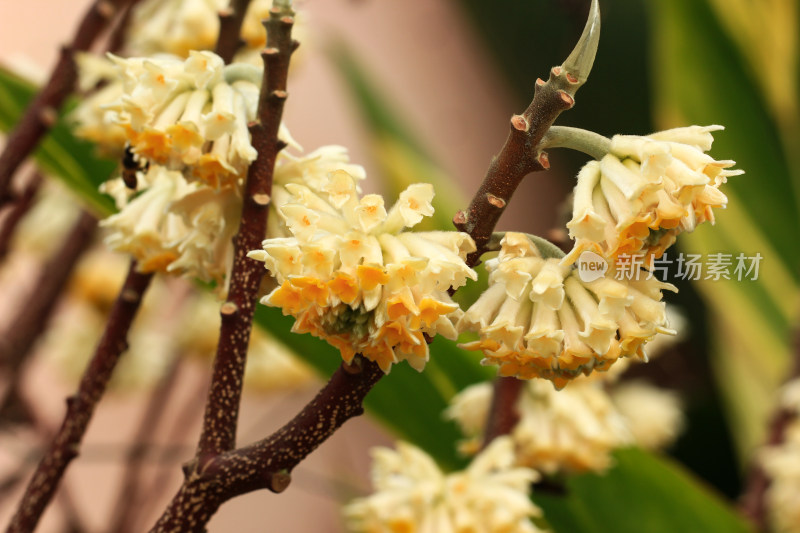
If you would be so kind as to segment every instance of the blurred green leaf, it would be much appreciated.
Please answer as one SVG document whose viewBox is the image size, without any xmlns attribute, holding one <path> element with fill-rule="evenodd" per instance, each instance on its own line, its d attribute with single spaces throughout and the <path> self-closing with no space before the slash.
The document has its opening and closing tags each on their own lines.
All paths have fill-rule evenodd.
<svg viewBox="0 0 800 533">
<path fill-rule="evenodd" d="M 563 497 L 534 491 L 533 499 L 544 511 L 545 518 L 555 533 L 665 533 L 686 532 L 719 533 L 752 533 L 752 529 L 716 495 L 712 493 L 676 463 L 638 449 L 625 449 L 615 453 L 616 465 L 605 474 L 586 474 L 570 477 L 567 481 L 567 495 Z"/>
<path fill-rule="evenodd" d="M 728 418 L 733 428 L 742 461 L 746 462 L 752 449 L 762 441 L 766 427 L 766 415 L 773 408 L 775 391 L 785 377 L 789 358 L 788 342 L 797 305 L 800 248 L 793 245 L 798 229 L 798 208 L 792 182 L 793 165 L 786 151 L 791 144 L 784 139 L 761 89 L 740 50 L 723 29 L 706 0 L 673 0 L 649 3 L 652 15 L 657 115 L 661 128 L 687 124 L 724 124 L 728 130 L 717 134 L 713 154 L 720 159 L 733 158 L 748 174 L 732 178 L 723 189 L 729 196 L 729 209 L 718 213 L 718 224 L 681 237 L 680 244 L 684 250 L 699 254 L 722 253 L 753 255 L 760 253 L 763 257 L 758 281 L 704 281 L 696 284 L 713 313 L 713 368 L 729 408 Z"/>
<path fill-rule="evenodd" d="M 115 211 L 113 199 L 98 192 L 99 185 L 108 179 L 116 167 L 116 163 L 95 157 L 93 144 L 75 139 L 66 123 L 62 112 L 57 123 L 40 143 L 34 154 L 36 162 L 46 173 L 60 179 L 81 198 L 100 216 L 105 216 Z M 14 127 L 35 95 L 37 90 L 35 86 L 9 71 L 0 67 L 0 129 L 6 132 Z"/>
</svg>

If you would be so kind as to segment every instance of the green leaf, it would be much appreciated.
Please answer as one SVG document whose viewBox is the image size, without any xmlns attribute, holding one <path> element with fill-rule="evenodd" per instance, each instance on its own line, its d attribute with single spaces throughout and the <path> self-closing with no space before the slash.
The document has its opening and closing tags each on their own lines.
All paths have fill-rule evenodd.
<svg viewBox="0 0 800 533">
<path fill-rule="evenodd" d="M 718 533 L 752 533 L 752 529 L 719 498 L 674 462 L 637 449 L 625 449 L 615 453 L 616 465 L 605 474 L 583 474 L 567 479 L 567 496 L 559 496 L 534 492 L 533 499 L 544 511 L 545 518 L 555 533 L 664 533 L 687 532 Z"/>
<path fill-rule="evenodd" d="M 454 424 L 443 419 L 442 414 L 453 394 L 471 384 L 488 379 L 495 373 L 490 369 L 480 366 L 479 357 L 459 349 L 454 342 L 437 337 L 430 347 L 431 359 L 422 373 L 418 372 L 405 363 L 395 365 L 389 375 L 382 379 L 368 395 L 365 402 L 367 412 L 378 419 L 399 438 L 410 442 L 426 450 L 445 468 L 459 468 L 466 462 L 456 454 L 456 442 L 461 436 Z M 290 331 L 294 318 L 282 315 L 279 309 L 259 305 L 256 311 L 255 324 L 266 330 L 294 351 L 298 356 L 316 369 L 324 377 L 330 376 L 341 363 L 339 351 L 328 344 L 307 334 L 295 334 Z"/>
<path fill-rule="evenodd" d="M 678 241 L 684 250 L 705 255 L 720 252 L 750 256 L 760 253 L 763 257 L 758 281 L 705 281 L 696 284 L 713 313 L 712 366 L 728 407 L 728 415 L 743 464 L 747 462 L 754 447 L 763 441 L 768 413 L 773 409 L 775 390 L 785 378 L 790 356 L 788 341 L 794 320 L 800 270 L 800 248 L 793 245 L 799 228 L 797 197 L 792 181 L 791 150 L 773 114 L 746 59 L 717 19 L 706 0 L 672 0 L 649 3 L 652 14 L 657 112 L 662 128 L 683 124 L 723 124 L 728 129 L 717 134 L 713 154 L 720 159 L 732 158 L 748 173 L 731 179 L 723 189 L 729 197 L 729 209 L 718 213 L 716 227 L 700 227 L 696 232 L 681 237 Z"/>
<path fill-rule="evenodd" d="M 108 179 L 116 167 L 116 163 L 95 157 L 93 144 L 76 139 L 65 122 L 63 111 L 56 124 L 40 143 L 34 154 L 36 162 L 45 172 L 60 179 L 83 200 L 98 216 L 107 216 L 115 211 L 113 199 L 98 192 L 99 185 Z M 18 121 L 35 95 L 37 90 L 35 86 L 7 70 L 0 67 L 0 129 L 5 132 L 10 131 Z"/>
</svg>

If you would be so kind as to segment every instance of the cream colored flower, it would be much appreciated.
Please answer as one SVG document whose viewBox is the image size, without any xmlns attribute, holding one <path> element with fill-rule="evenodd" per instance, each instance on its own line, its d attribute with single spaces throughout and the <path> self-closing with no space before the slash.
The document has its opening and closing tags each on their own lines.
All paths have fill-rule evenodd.
<svg viewBox="0 0 800 533">
<path fill-rule="evenodd" d="M 464 315 L 459 323 L 459 328 L 479 331 L 479 340 L 462 345 L 466 349 L 484 351 L 483 364 L 499 365 L 499 374 L 527 379 L 538 377 L 549 379 L 559 388 L 581 373 L 588 375 L 592 370 L 606 370 L 620 357 L 638 356 L 646 359 L 643 345 L 658 333 L 675 333 L 668 329 L 661 289 L 675 288 L 654 278 L 621 282 L 614 279 L 613 264 L 607 276 L 590 282 L 582 282 L 575 271 L 557 258 L 543 258 L 533 242 L 523 234 L 509 232 L 503 239 L 498 257 L 485 263 L 489 273 L 489 287 Z"/>
<path fill-rule="evenodd" d="M 616 385 L 611 391 L 611 397 L 617 409 L 624 418 L 636 444 L 641 447 L 649 449 L 660 449 L 666 447 L 674 441 L 683 429 L 684 419 L 680 400 L 675 392 L 657 388 L 642 381 L 628 381 Z"/>
<path fill-rule="evenodd" d="M 710 149 L 713 139 L 711 132 L 724 129 L 720 126 L 693 126 L 659 132 L 646 137 L 616 135 L 611 140 L 611 151 L 602 160 L 589 162 L 580 171 L 574 193 L 573 218 L 567 225 L 571 237 L 576 240 L 575 246 L 565 260 L 567 264 L 573 263 L 584 250 L 593 250 L 612 261 L 621 254 L 660 257 L 682 231 L 693 231 L 698 224 L 707 221 L 714 222 L 713 208 L 723 208 L 728 200 L 719 188 L 729 176 L 741 174 L 739 170 L 728 170 L 736 163 L 728 160 L 718 161 L 703 152 Z"/>
<path fill-rule="evenodd" d="M 118 66 L 123 82 L 123 93 L 119 99 L 105 106 L 111 113 L 110 118 L 125 129 L 126 136 L 133 152 L 145 160 L 176 170 L 184 170 L 188 180 L 205 182 L 213 188 L 228 185 L 244 178 L 247 168 L 257 155 L 250 142 L 248 124 L 256 118 L 262 70 L 251 65 L 236 64 L 225 66 L 221 58 L 210 52 L 191 52 L 186 61 L 175 58 L 111 58 Z"/>
<path fill-rule="evenodd" d="M 186 58 L 192 50 L 212 50 L 216 44 L 219 32 L 219 12 L 229 6 L 229 0 L 145 0 L 134 7 L 126 48 L 131 52 L 138 55 L 148 55 L 167 53 Z M 241 36 L 247 48 L 264 48 L 266 41 L 266 32 L 260 20 L 268 18 L 271 0 L 253 0 L 249 5 L 242 26 Z"/>
<path fill-rule="evenodd" d="M 579 379 L 559 392 L 543 380 L 532 380 L 527 382 L 516 406 L 520 419 L 511 434 L 515 447 L 517 464 L 549 474 L 560 472 L 602 471 L 610 467 L 612 450 L 633 443 L 633 438 L 625 419 L 615 407 L 600 380 Z M 461 453 L 473 455 L 480 447 L 492 394 L 492 386 L 488 383 L 481 383 L 467 388 L 453 398 L 446 414 L 458 423 L 467 439 L 460 444 Z"/>
<path fill-rule="evenodd" d="M 121 211 L 105 219 L 100 224 L 109 230 L 104 242 L 111 250 L 131 254 L 138 262 L 138 268 L 143 272 L 166 271 L 170 264 L 180 256 L 177 247 L 179 240 L 186 235 L 187 228 L 180 216 L 170 211 L 170 207 L 174 201 L 183 197 L 192 190 L 193 186 L 187 183 L 180 172 L 169 171 L 154 165 L 148 171 L 152 185 L 130 201 Z"/>
<path fill-rule="evenodd" d="M 603 471 L 613 463 L 611 453 L 618 448 L 635 444 L 647 448 L 661 448 L 671 443 L 680 431 L 683 420 L 675 394 L 641 383 L 610 384 L 607 379 L 579 378 L 560 392 L 542 380 L 529 380 L 515 406 L 521 418 L 510 435 L 514 442 L 518 464 L 549 474 L 568 472 Z M 472 455 L 480 449 L 493 394 L 491 383 L 481 383 L 466 388 L 453 397 L 445 415 L 458 424 L 466 438 L 458 447 L 463 454 Z"/>
<path fill-rule="evenodd" d="M 99 154 L 112 159 L 121 159 L 127 140 L 125 127 L 115 122 L 115 112 L 107 110 L 105 106 L 121 98 L 123 94 L 123 84 L 118 78 L 117 69 L 110 60 L 87 53 L 75 53 L 75 59 L 79 77 L 79 89 L 85 95 L 67 117 L 74 127 L 73 132 L 76 136 L 93 142 L 98 148 Z"/>
<path fill-rule="evenodd" d="M 531 469 L 514 466 L 513 444 L 509 438 L 502 437 L 495 440 L 487 449 L 477 456 L 466 470 L 446 475 L 425 452 L 407 443 L 399 442 L 396 451 L 384 448 L 374 449 L 372 475 L 375 494 L 354 501 L 344 508 L 350 531 L 362 533 L 388 533 L 401 532 L 436 533 L 459 533 L 469 531 L 479 531 L 487 533 L 533 533 L 541 531 L 528 520 L 541 515 L 540 510 L 532 504 L 528 496 L 531 484 L 539 476 Z"/>
<path fill-rule="evenodd" d="M 183 173 L 152 164 L 147 173 L 139 173 L 136 192 L 129 190 L 119 178 L 104 183 L 100 189 L 115 196 L 120 212 L 104 220 L 102 224 L 109 230 L 106 243 L 111 249 L 133 255 L 139 262 L 139 268 L 143 271 L 169 272 L 216 283 L 221 296 L 226 293 L 233 256 L 232 238 L 238 229 L 242 206 L 241 185 L 216 188 L 197 182 L 186 182 Z M 311 187 L 322 188 L 336 169 L 345 169 L 361 180 L 364 176 L 363 168 L 350 162 L 345 148 L 335 146 L 325 146 L 305 156 L 296 156 L 282 152 L 277 160 L 273 182 L 273 195 L 269 210 L 267 236 L 274 237 L 291 235 L 276 209 L 291 199 L 291 195 L 286 189 L 287 185 L 307 184 Z"/>
<path fill-rule="evenodd" d="M 447 293 L 449 288 L 462 286 L 467 278 L 475 279 L 476 275 L 464 262 L 465 255 L 474 249 L 474 242 L 467 234 L 455 232 L 405 232 L 424 217 L 432 214 L 433 188 L 427 184 L 412 185 L 401 194 L 396 204 L 387 213 L 381 196 L 369 195 L 359 198 L 355 180 L 346 171 L 333 172 L 320 192 L 295 183 L 284 186 L 294 199 L 278 208 L 292 237 L 266 239 L 263 244 L 264 249 L 250 252 L 248 256 L 263 262 L 281 285 L 261 301 L 265 304 L 275 306 L 296 317 L 293 332 L 312 333 L 340 349 L 343 359 L 349 362 L 357 352 L 378 363 L 386 373 L 394 363 L 404 359 L 420 371 L 427 361 L 429 353 L 425 335 L 441 334 L 454 339 L 457 334 L 452 322 L 460 316 L 460 310 Z"/>
</svg>

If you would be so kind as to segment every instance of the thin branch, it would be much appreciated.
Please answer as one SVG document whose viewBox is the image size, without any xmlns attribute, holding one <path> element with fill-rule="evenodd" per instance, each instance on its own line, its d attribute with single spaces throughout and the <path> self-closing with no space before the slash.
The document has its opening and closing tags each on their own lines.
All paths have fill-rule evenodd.
<svg viewBox="0 0 800 533">
<path fill-rule="evenodd" d="M 109 25 L 117 13 L 129 0 L 95 0 L 76 30 L 72 43 L 61 48 L 60 56 L 45 85 L 29 105 L 21 119 L 7 137 L 4 149 L 0 157 L 0 198 L 8 198 L 8 190 L 13 176 L 19 166 L 34 149 L 41 138 L 56 121 L 58 111 L 69 94 L 73 91 L 77 76 L 77 68 L 74 61 L 74 53 L 88 50 L 99 36 Z"/>
<path fill-rule="evenodd" d="M 215 53 L 221 57 L 226 64 L 231 63 L 236 52 L 242 43 L 240 35 L 243 21 L 245 17 L 250 0 L 230 0 L 230 4 L 228 8 L 220 11 L 219 16 L 220 26 L 219 35 L 216 46 Z"/>
<path fill-rule="evenodd" d="M 175 422 L 166 437 L 165 442 L 170 443 L 180 442 L 187 434 L 189 430 L 203 414 L 203 403 L 207 396 L 208 386 L 208 379 L 203 379 L 180 410 Z M 169 487 L 168 483 L 174 472 L 172 468 L 179 461 L 175 461 L 169 464 L 169 468 L 162 466 L 146 490 L 147 500 L 142 500 L 139 520 L 143 516 L 150 516 L 155 506 L 161 506 L 166 498 L 162 497 Z M 136 527 L 138 521 L 127 523 L 118 533 L 131 533 L 141 530 Z"/>
<path fill-rule="evenodd" d="M 34 343 L 46 326 L 53 309 L 79 259 L 91 242 L 97 225 L 97 219 L 89 212 L 82 212 L 63 244 L 42 267 L 38 277 L 32 287 L 30 296 L 25 300 L 14 320 L 0 338 L 0 367 L 4 367 L 11 376 L 11 386 L 7 398 L 0 403 L 0 412 L 4 411 L 8 405 L 8 400 L 14 396 L 18 380 L 16 378 L 21 366 Z"/>
<path fill-rule="evenodd" d="M 31 208 L 34 204 L 34 200 L 43 180 L 42 176 L 38 171 L 34 171 L 33 174 L 26 184 L 22 192 L 18 195 L 13 203 L 10 207 L 0 231 L 0 262 L 4 259 L 8 253 L 11 240 L 18 224 L 24 216 Z"/>
<path fill-rule="evenodd" d="M 205 525 L 222 503 L 236 496 L 259 489 L 267 489 L 277 493 L 285 489 L 291 480 L 291 471 L 345 422 L 363 412 L 362 404 L 366 395 L 384 374 L 375 363 L 357 356 L 351 366 L 342 364 L 315 398 L 292 420 L 268 438 L 246 447 L 221 454 L 198 469 L 198 464 L 187 465 L 188 474 L 185 482 L 151 532 L 202 531 Z"/>
<path fill-rule="evenodd" d="M 246 357 L 259 285 L 264 274 L 263 264 L 247 257 L 247 252 L 260 248 L 266 232 L 268 208 L 275 162 L 278 152 L 286 145 L 277 138 L 285 100 L 287 96 L 286 85 L 290 57 L 298 44 L 290 38 L 293 20 L 291 11 L 285 12 L 273 8 L 267 21 L 268 44 L 262 55 L 264 62 L 264 74 L 258 111 L 259 122 L 251 125 L 252 143 L 259 156 L 250 166 L 245 187 L 240 228 L 234 240 L 234 258 L 228 298 L 221 308 L 221 323 L 220 336 L 213 367 L 212 380 L 197 452 L 202 464 L 218 454 L 234 448 L 238 415 Z"/>
<path fill-rule="evenodd" d="M 109 35 L 107 46 L 107 51 L 116 55 L 120 53 L 124 47 L 133 12 L 135 7 L 141 0 L 128 0 L 127 5 L 124 5 L 122 14 L 119 18 L 119 20 Z"/>
<path fill-rule="evenodd" d="M 496 438 L 510 433 L 518 423 L 520 417 L 517 407 L 517 401 L 525 384 L 522 380 L 512 377 L 499 377 L 495 379 L 492 401 L 490 408 L 490 415 L 487 420 L 482 447 L 483 449 Z"/>
<path fill-rule="evenodd" d="M 599 39 L 600 21 L 598 2 L 593 0 L 588 20 L 578 44 L 562 66 L 552 68 L 547 82 L 537 78 L 534 97 L 524 112 L 511 118 L 509 135 L 499 154 L 492 161 L 483 182 L 466 211 L 458 211 L 453 221 L 457 229 L 469 233 L 476 242 L 477 250 L 467 256 L 467 265 L 476 266 L 491 244 L 492 232 L 522 179 L 532 172 L 549 169 L 549 160 L 541 145 L 543 139 L 558 116 L 575 105 L 575 93 L 586 80 L 592 67 Z M 511 415 L 522 388 L 515 378 L 497 378 L 494 390 L 494 397 L 488 418 L 483 446 L 488 445 L 494 437 L 509 433 L 516 423 L 515 417 Z"/>
<path fill-rule="evenodd" d="M 32 532 L 56 490 L 68 464 L 77 456 L 82 439 L 96 406 L 103 394 L 119 357 L 127 348 L 127 335 L 144 293 L 153 275 L 136 272 L 136 263 L 132 262 L 126 279 L 112 308 L 106 328 L 92 358 L 84 372 L 77 393 L 67 399 L 67 409 L 62 425 L 48 450 L 40 461 L 12 519 L 7 529 L 8 533 Z"/>
<path fill-rule="evenodd" d="M 140 510 L 141 484 L 141 467 L 153 435 L 165 412 L 165 406 L 169 404 L 169 400 L 180 372 L 182 357 L 177 355 L 171 363 L 167 373 L 153 389 L 133 440 L 133 444 L 127 453 L 125 469 L 114 509 L 112 523 L 108 530 L 116 532 L 122 531 L 126 525 L 132 523 Z"/>
</svg>

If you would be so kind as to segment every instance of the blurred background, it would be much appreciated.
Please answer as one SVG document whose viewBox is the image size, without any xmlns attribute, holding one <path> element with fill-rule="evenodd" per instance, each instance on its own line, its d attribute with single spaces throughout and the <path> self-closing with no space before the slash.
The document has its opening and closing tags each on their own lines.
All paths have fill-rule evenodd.
<svg viewBox="0 0 800 533">
<path fill-rule="evenodd" d="M 687 429 L 668 452 L 725 497 L 738 498 L 754 449 L 764 441 L 778 386 L 788 377 L 792 367 L 792 336 L 796 322 L 800 248 L 796 244 L 800 182 L 800 124 L 797 110 L 800 18 L 797 0 L 603 0 L 601 45 L 589 81 L 578 93 L 576 107 L 560 116 L 559 124 L 577 126 L 610 136 L 616 133 L 641 134 L 687 124 L 723 124 L 711 153 L 717 159 L 735 159 L 746 175 L 729 180 L 729 209 L 717 213 L 717 226 L 706 225 L 678 240 L 679 252 L 704 254 L 725 253 L 763 256 L 757 280 L 673 281 L 680 293 L 667 298 L 687 316 L 687 335 L 664 356 L 632 373 L 680 393 L 686 409 Z M 371 178 L 365 188 L 393 194 L 415 180 L 436 182 L 442 226 L 457 208 L 465 206 L 506 137 L 510 115 L 527 107 L 536 80 L 565 59 L 580 34 L 588 11 L 588 0 L 459 0 L 405 3 L 370 0 L 299 0 L 302 47 L 292 72 L 285 120 L 295 138 L 308 152 L 323 144 L 343 144 Z M 257 492 L 224 505 L 211 524 L 211 531 L 342 531 L 339 503 L 368 489 L 368 448 L 392 442 L 391 434 L 365 416 L 350 422 L 295 472 L 292 487 L 279 497 Z M 84 451 L 67 472 L 59 498 L 46 515 L 40 531 L 104 531 L 125 474 L 125 461 L 155 383 L 116 386 L 102 403 L 84 441 Z M 90 352 L 93 340 L 61 337 L 40 344 L 13 378 L 38 424 L 18 424 L 10 411 L 0 431 L 0 522 L 6 522 L 23 486 L 7 480 L 27 479 L 39 446 L 61 421 L 63 398 L 73 390 L 78 369 L 70 373 L 53 353 L 71 342 Z M 141 528 L 150 523 L 181 480 L 179 464 L 191 456 L 198 431 L 209 360 L 199 356 L 177 365 L 176 389 L 150 442 L 156 449 L 144 462 Z M 0 2 L 0 61 L 32 78 L 47 72 L 88 3 L 82 0 L 35 0 L 28 2 Z M 563 205 L 586 156 L 553 149 L 550 170 L 527 177 L 498 227 L 547 235 L 567 222 Z M 248 389 L 242 412 L 242 442 L 254 439 L 281 425 L 313 395 L 322 381 L 308 376 L 286 392 L 265 378 Z M 21 244 L 0 275 L 0 329 L 11 321 L 45 253 Z M 67 331 L 89 327 L 80 316 L 64 326 Z M 180 285 L 163 289 L 180 295 Z M 100 258 L 108 266 L 117 259 Z"/>
</svg>

